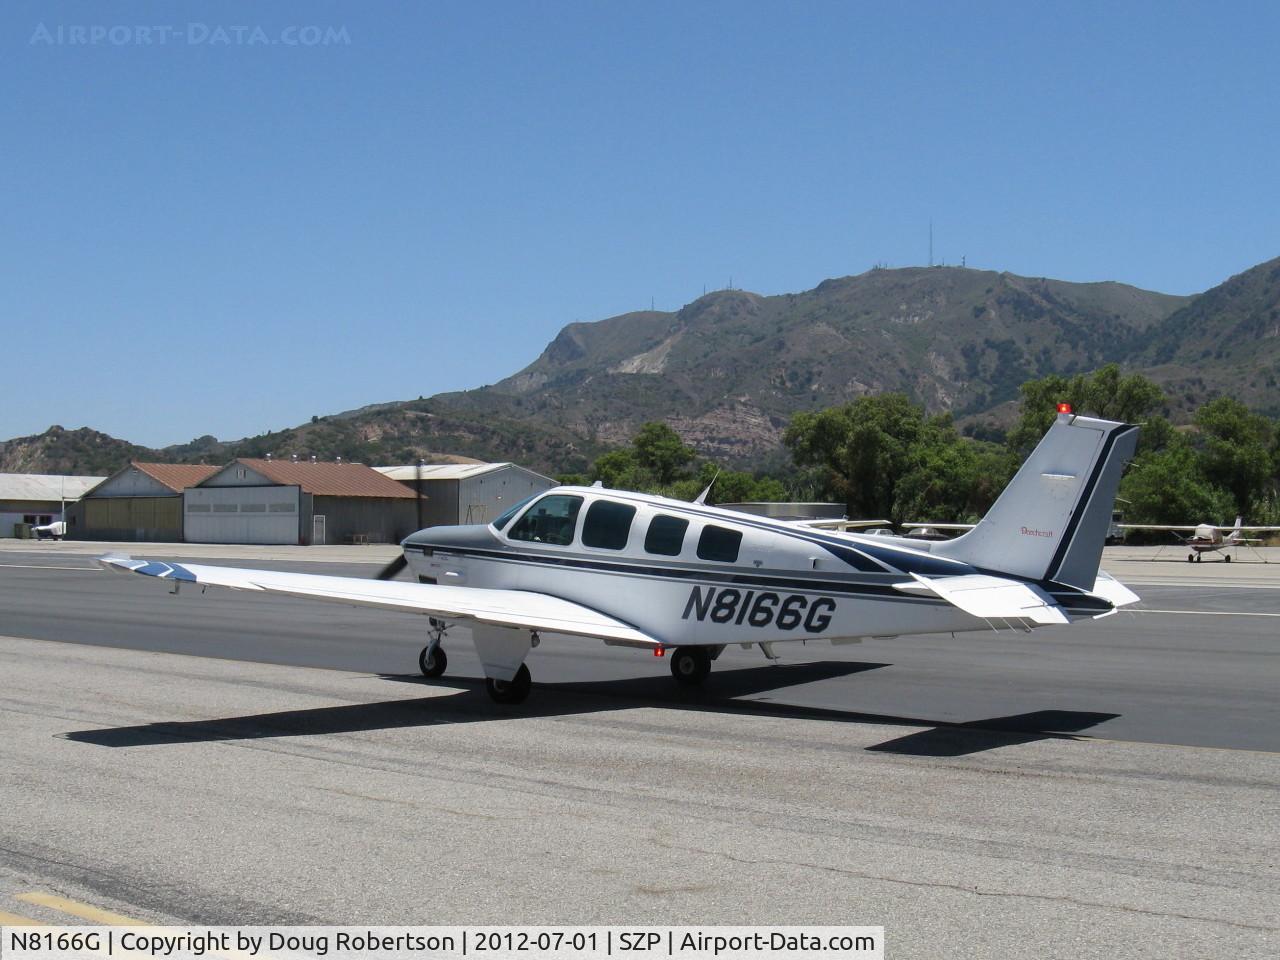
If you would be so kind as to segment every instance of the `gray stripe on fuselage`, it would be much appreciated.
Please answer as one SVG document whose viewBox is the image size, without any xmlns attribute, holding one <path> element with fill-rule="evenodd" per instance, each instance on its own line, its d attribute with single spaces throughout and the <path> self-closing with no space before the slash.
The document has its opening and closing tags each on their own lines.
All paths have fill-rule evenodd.
<svg viewBox="0 0 1280 960">
<path fill-rule="evenodd" d="M 873 575 L 877 580 L 828 579 L 801 576 L 798 571 L 770 570 L 753 571 L 696 567 L 646 561 L 626 562 L 623 558 L 607 560 L 594 556 L 578 554 L 552 555 L 521 553 L 505 549 L 488 551 L 458 546 L 435 546 L 419 542 L 409 549 L 432 549 L 466 558 L 515 566 L 560 566 L 595 574 L 659 581 L 678 580 L 692 586 L 721 587 L 727 586 L 782 589 L 794 592 L 837 595 L 849 599 L 872 599 L 896 602 L 947 604 L 945 600 L 935 597 L 907 594 L 894 589 L 893 584 L 914 582 L 894 574 Z"/>
</svg>

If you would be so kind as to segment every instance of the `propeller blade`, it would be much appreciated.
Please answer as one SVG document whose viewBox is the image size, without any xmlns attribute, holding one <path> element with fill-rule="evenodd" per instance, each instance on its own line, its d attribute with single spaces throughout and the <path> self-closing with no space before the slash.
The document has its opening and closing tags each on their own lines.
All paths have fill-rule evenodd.
<svg viewBox="0 0 1280 960">
<path fill-rule="evenodd" d="M 407 561 L 404 555 L 402 554 L 390 562 L 375 575 L 375 579 L 380 580 L 389 580 L 394 578 L 403 570 L 407 567 Z"/>
</svg>

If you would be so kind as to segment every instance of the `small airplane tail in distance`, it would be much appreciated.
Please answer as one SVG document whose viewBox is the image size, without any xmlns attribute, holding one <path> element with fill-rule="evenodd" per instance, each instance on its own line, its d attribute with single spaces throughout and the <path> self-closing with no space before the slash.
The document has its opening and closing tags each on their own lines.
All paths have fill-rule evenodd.
<svg viewBox="0 0 1280 960">
<path fill-rule="evenodd" d="M 977 527 L 954 540 L 936 544 L 932 552 L 969 563 L 981 569 L 1039 581 L 1053 581 L 1089 591 L 1094 588 L 1122 471 L 1135 452 L 1139 430 L 1138 426 L 1061 413 Z"/>
</svg>

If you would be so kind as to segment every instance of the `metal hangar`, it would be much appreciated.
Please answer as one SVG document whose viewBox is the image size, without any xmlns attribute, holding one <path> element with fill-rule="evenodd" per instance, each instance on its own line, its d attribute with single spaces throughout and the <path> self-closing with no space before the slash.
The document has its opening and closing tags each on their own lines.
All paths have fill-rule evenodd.
<svg viewBox="0 0 1280 960">
<path fill-rule="evenodd" d="M 416 529 L 415 492 L 361 463 L 294 461 L 242 458 L 224 466 L 185 492 L 183 514 L 185 538 L 188 542 L 258 544 L 321 544 L 397 542 Z"/>
</svg>

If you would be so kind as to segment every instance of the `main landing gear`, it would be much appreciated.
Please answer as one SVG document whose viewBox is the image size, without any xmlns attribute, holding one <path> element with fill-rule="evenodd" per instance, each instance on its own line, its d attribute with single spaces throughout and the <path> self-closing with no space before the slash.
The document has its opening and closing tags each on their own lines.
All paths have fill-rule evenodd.
<svg viewBox="0 0 1280 960">
<path fill-rule="evenodd" d="M 671 657 L 670 666 L 673 676 L 680 685 L 687 686 L 696 686 L 705 681 L 711 670 L 712 655 L 707 647 L 699 646 L 677 647 Z"/>
<path fill-rule="evenodd" d="M 507 673 L 529 650 L 537 647 L 541 642 L 535 630 L 525 639 L 520 631 L 488 628 L 478 623 L 471 628 L 485 672 Z M 492 700 L 500 704 L 520 704 L 528 697 L 531 687 L 531 675 L 527 666 L 520 662 L 510 679 L 505 680 L 486 675 L 486 689 Z M 436 678 L 445 674 L 449 658 L 441 644 L 450 625 L 445 621 L 431 617 L 429 634 L 430 642 L 419 652 L 419 669 L 426 678 Z M 516 638 L 520 638 L 514 650 L 502 648 Z"/>
<path fill-rule="evenodd" d="M 486 688 L 489 695 L 495 702 L 502 704 L 518 704 L 523 702 L 528 696 L 531 686 L 531 674 L 526 665 L 521 664 L 512 680 L 508 681 L 497 680 L 492 678 L 486 678 Z"/>
</svg>

